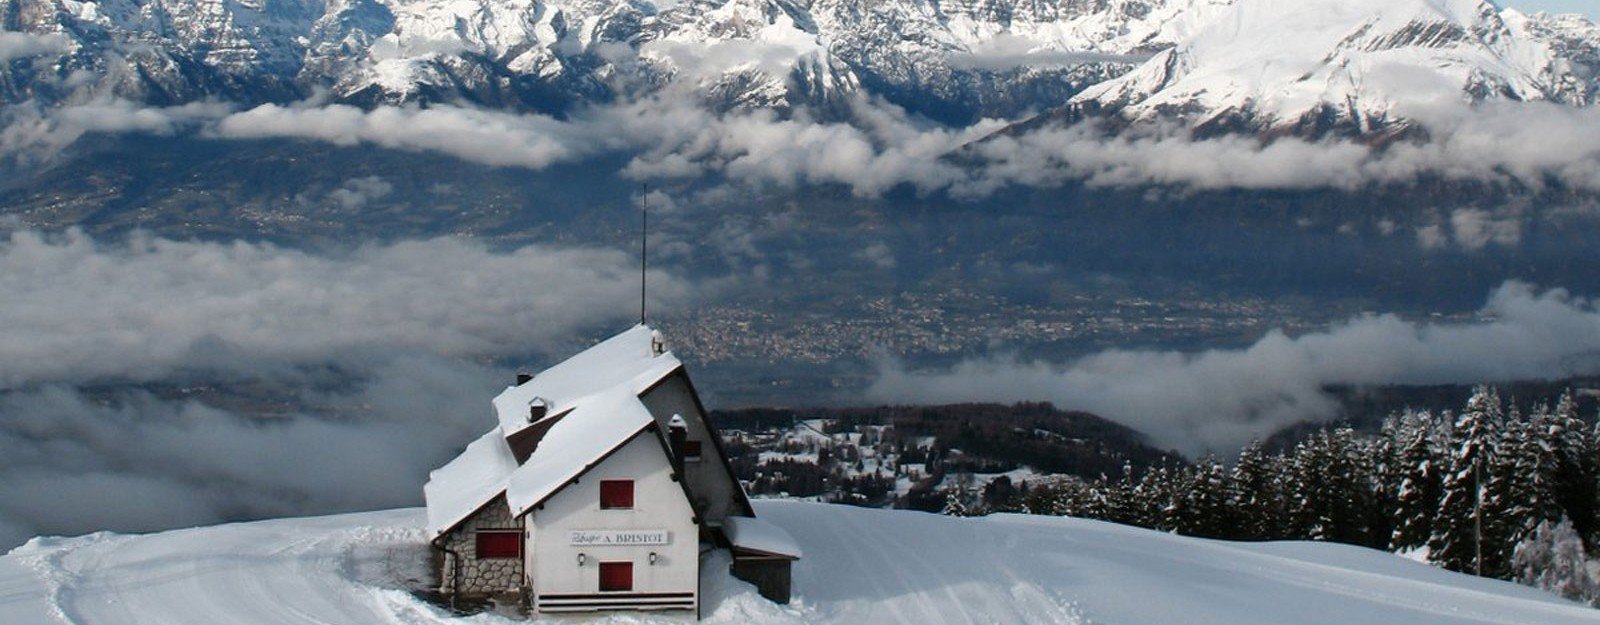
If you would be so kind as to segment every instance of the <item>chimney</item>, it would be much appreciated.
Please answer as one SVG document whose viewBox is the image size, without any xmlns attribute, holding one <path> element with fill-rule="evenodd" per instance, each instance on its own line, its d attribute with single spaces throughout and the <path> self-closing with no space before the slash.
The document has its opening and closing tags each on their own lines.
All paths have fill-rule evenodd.
<svg viewBox="0 0 1600 625">
<path fill-rule="evenodd" d="M 533 375 L 526 373 L 521 373 L 519 372 L 516 376 L 516 386 L 520 386 L 525 384 L 533 379 Z"/>
<path fill-rule="evenodd" d="M 528 419 L 529 423 L 533 423 L 545 417 L 548 411 L 549 404 L 543 397 L 534 397 L 529 403 L 529 415 Z"/>
</svg>

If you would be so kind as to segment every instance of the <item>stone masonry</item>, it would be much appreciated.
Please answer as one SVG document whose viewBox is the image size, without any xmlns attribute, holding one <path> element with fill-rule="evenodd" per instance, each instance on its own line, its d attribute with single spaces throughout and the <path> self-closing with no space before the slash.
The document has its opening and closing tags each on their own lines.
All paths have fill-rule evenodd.
<svg viewBox="0 0 1600 625">
<path fill-rule="evenodd" d="M 475 557 L 475 533 L 481 529 L 523 529 L 522 519 L 512 519 L 507 501 L 501 496 L 491 501 L 448 534 L 442 546 L 461 557 L 459 572 L 459 588 L 452 588 L 451 569 L 447 566 L 443 571 L 440 592 L 464 597 L 488 597 L 522 593 L 524 577 L 524 562 L 523 558 L 485 559 L 481 560 Z"/>
</svg>

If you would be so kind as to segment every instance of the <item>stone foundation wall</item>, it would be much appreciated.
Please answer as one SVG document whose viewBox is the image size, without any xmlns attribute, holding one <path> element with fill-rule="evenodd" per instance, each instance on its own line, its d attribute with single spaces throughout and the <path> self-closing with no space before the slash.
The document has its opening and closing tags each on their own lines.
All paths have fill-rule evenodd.
<svg viewBox="0 0 1600 625">
<path fill-rule="evenodd" d="M 512 518 L 506 500 L 502 497 L 492 501 L 451 532 L 443 542 L 443 546 L 460 555 L 459 569 L 453 572 L 451 560 L 455 557 L 447 554 L 441 561 L 441 593 L 474 597 L 487 597 L 522 593 L 525 577 L 524 558 L 476 559 L 476 532 L 481 529 L 523 529 L 523 520 Z"/>
</svg>

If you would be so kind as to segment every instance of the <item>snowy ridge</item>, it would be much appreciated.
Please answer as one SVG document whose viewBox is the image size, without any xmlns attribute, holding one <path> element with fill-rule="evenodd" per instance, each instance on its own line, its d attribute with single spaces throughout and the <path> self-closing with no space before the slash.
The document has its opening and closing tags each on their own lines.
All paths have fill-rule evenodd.
<svg viewBox="0 0 1600 625">
<path fill-rule="evenodd" d="M 855 93 L 880 97 L 941 122 L 967 124 L 980 117 L 1018 119 L 1062 107 L 1051 115 L 1115 113 L 1136 120 L 1171 118 L 1224 130 L 1375 133 L 1410 116 L 1415 109 L 1447 101 L 1542 100 L 1580 107 L 1600 103 L 1600 28 L 1578 16 L 1525 15 L 1482 0 L 958 0 L 690 0 L 660 5 L 644 0 L 287 0 L 230 3 L 219 0 L 0 0 L 0 29 L 39 38 L 23 62 L 0 63 L 0 102 L 80 102 L 114 96 L 157 105 L 219 99 L 245 106 L 312 98 L 365 105 L 442 102 L 559 114 L 581 107 L 668 93 L 688 96 L 716 110 L 810 108 L 822 116 L 845 116 Z"/>
<path fill-rule="evenodd" d="M 1379 551 L 1321 543 L 1224 543 L 1078 519 L 1003 515 L 971 519 L 790 502 L 757 502 L 760 517 L 789 532 L 807 555 L 794 568 L 795 603 L 783 607 L 766 602 L 749 586 L 731 579 L 719 562 L 703 567 L 704 622 L 711 624 L 939 624 L 972 622 L 1131 625 L 1162 623 L 1247 625 L 1383 623 L 1546 625 L 1600 623 L 1600 613 L 1526 587 L 1442 571 Z M 409 594 L 428 585 L 422 510 L 410 509 L 313 518 L 272 520 L 133 536 L 98 534 L 68 539 L 36 539 L 0 559 L 0 621 L 12 625 L 120 625 L 157 622 L 172 625 L 319 623 L 326 625 L 408 625 L 522 622 L 486 613 L 464 620 Z M 642 624 L 683 622 L 681 616 L 620 613 L 595 622 Z"/>
<path fill-rule="evenodd" d="M 1502 11 L 1486 0 L 1353 0 L 1337 2 L 1281 2 L 1273 0 L 1240 0 L 1179 46 L 1163 52 L 1133 72 L 1090 88 L 1074 97 L 1071 105 L 1115 112 L 1132 119 L 1181 118 L 1196 126 L 1254 130 L 1288 128 L 1310 135 L 1338 129 L 1365 135 L 1414 116 L 1415 112 L 1442 104 L 1491 100 L 1546 101 L 1576 106 L 1595 105 L 1593 71 L 1578 59 L 1592 58 L 1592 25 L 1574 16 L 1530 18 L 1512 10 Z"/>
</svg>

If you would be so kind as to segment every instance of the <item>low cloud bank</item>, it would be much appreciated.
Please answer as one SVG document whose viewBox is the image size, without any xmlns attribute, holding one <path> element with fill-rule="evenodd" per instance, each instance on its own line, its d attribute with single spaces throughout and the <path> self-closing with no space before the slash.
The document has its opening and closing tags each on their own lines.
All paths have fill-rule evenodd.
<svg viewBox="0 0 1600 625">
<path fill-rule="evenodd" d="M 68 43 L 66 37 L 56 34 L 39 34 L 11 31 L 0 31 L 0 63 L 7 63 L 14 60 L 62 52 L 67 48 Z"/>
<path fill-rule="evenodd" d="M 0 291 L 8 295 L 0 312 L 0 552 L 36 534 L 148 530 L 228 520 L 418 504 L 425 476 L 492 423 L 488 399 L 512 377 L 496 363 L 554 359 L 577 347 L 588 334 L 626 327 L 637 308 L 638 268 L 632 255 L 607 249 L 534 246 L 498 251 L 478 243 L 447 238 L 316 253 L 263 244 L 176 241 L 137 235 L 120 242 L 97 241 L 76 231 L 51 236 L 22 230 L 0 245 Z M 651 276 L 652 300 L 667 310 L 696 289 L 665 271 Z"/>
<path fill-rule="evenodd" d="M 1595 302 L 1557 289 L 1540 292 L 1524 282 L 1508 282 L 1492 292 L 1481 312 L 1484 322 L 1456 324 L 1418 323 L 1390 315 L 1359 317 L 1324 331 L 1291 338 L 1275 330 L 1247 348 L 1196 352 L 1112 350 L 1067 363 L 994 359 L 970 360 L 944 371 L 913 371 L 886 361 L 868 395 L 879 402 L 936 402 L 1049 400 L 1061 407 L 1091 411 L 1149 434 L 1157 444 L 1192 453 L 1207 451 L 1232 452 L 1250 439 L 1303 420 L 1336 418 L 1337 405 L 1322 388 L 1332 384 L 1432 384 L 1556 378 L 1600 371 L 1600 311 Z"/>
<path fill-rule="evenodd" d="M 1423 176 L 1510 183 L 1537 188 L 1554 183 L 1581 190 L 1600 191 L 1600 109 L 1569 107 L 1540 102 L 1431 105 L 1404 113 L 1428 129 L 1429 139 L 1377 148 L 1358 141 L 1230 136 L 1196 139 L 1182 126 L 1154 123 L 1111 134 L 1092 122 L 995 135 L 1006 123 L 989 119 L 964 127 L 939 126 L 877 99 L 856 99 L 849 121 L 818 121 L 803 109 L 786 118 L 771 111 L 710 112 L 679 93 L 581 111 L 565 119 L 447 106 L 358 108 L 342 105 L 264 105 L 240 112 L 215 103 L 165 108 L 137 108 L 122 102 L 43 110 L 23 104 L 6 108 L 0 116 L 0 163 L 40 163 L 89 132 L 195 133 L 218 139 L 291 138 L 439 153 L 487 165 L 536 169 L 585 160 L 607 152 L 636 155 L 621 173 L 639 179 L 686 179 L 714 175 L 744 185 L 782 187 L 836 184 L 869 198 L 905 184 L 925 193 L 945 191 L 964 197 L 981 197 L 1009 186 L 1053 187 L 1074 180 L 1100 186 L 1164 185 L 1197 189 L 1355 189 L 1374 184 L 1407 184 Z"/>
<path fill-rule="evenodd" d="M 607 140 L 611 133 L 593 134 L 600 129 L 581 122 L 564 122 L 544 115 L 515 115 L 484 110 L 446 106 L 425 109 L 412 107 L 381 107 L 369 110 L 343 105 L 309 106 L 285 106 L 269 104 L 224 116 L 207 126 L 207 132 L 216 137 L 238 139 L 287 137 L 318 140 L 344 146 L 366 144 L 401 150 L 434 152 L 492 166 L 515 166 L 538 170 L 555 163 L 580 159 L 622 145 Z"/>
<path fill-rule="evenodd" d="M 295 385 L 301 381 L 269 377 L 254 379 L 252 385 L 267 385 L 272 399 L 299 404 L 300 410 L 266 416 L 216 407 L 200 401 L 164 398 L 131 388 L 108 396 L 58 384 L 0 395 L 0 501 L 0 553 L 38 534 L 77 534 L 100 530 L 149 531 L 225 521 L 418 505 L 425 476 L 490 424 L 488 400 L 496 385 L 509 380 L 508 374 L 456 360 L 406 356 L 363 371 L 363 381 L 352 391 L 328 394 Z"/>
<path fill-rule="evenodd" d="M 529 353 L 601 318 L 623 318 L 637 309 L 638 261 L 626 252 L 606 249 L 533 246 L 498 253 L 477 242 L 448 238 L 365 246 L 341 253 L 322 255 L 265 244 L 185 242 L 138 235 L 120 243 L 102 243 L 75 231 L 54 237 L 23 230 L 0 245 L 0 291 L 7 294 L 8 305 L 0 308 L 0 390 L 46 381 L 157 380 L 184 370 L 267 366 L 271 363 L 327 362 L 363 358 L 373 352 L 412 350 L 452 357 L 504 356 Z M 687 283 L 663 272 L 652 275 L 652 296 L 664 306 L 683 299 L 691 290 Z"/>
</svg>

